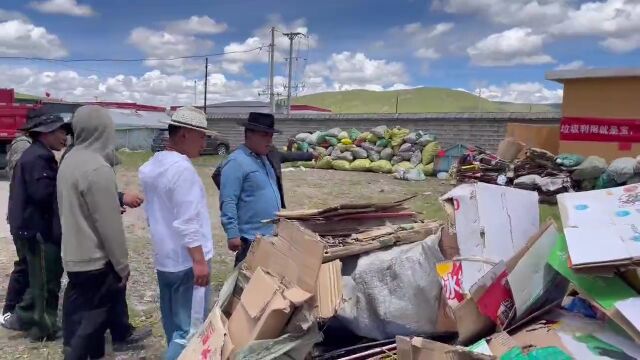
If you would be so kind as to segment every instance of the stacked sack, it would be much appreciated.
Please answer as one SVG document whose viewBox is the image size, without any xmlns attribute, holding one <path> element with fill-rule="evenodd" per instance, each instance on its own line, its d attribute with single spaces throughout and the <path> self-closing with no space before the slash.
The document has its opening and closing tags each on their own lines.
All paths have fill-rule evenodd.
<svg viewBox="0 0 640 360">
<path fill-rule="evenodd" d="M 581 156 L 573 154 L 561 154 L 556 159 L 556 163 L 571 173 L 571 178 L 579 184 L 579 189 L 585 191 L 597 189 L 603 189 L 615 187 L 627 184 L 633 184 L 640 183 L 640 155 L 638 158 L 626 157 L 616 159 L 608 165 L 604 158 L 596 156 L 589 156 L 585 158 Z"/>
<path fill-rule="evenodd" d="M 379 173 L 390 173 L 403 174 L 411 171 L 412 176 L 403 176 L 398 178 L 415 179 L 423 179 L 419 174 L 430 176 L 434 175 L 434 162 L 440 148 L 434 136 L 419 131 L 415 132 L 399 127 L 391 129 L 383 125 L 362 133 L 356 129 L 345 131 L 339 128 L 334 128 L 324 132 L 306 133 L 299 134 L 295 137 L 296 143 L 293 150 L 300 151 L 312 151 L 320 155 L 320 159 L 313 165 L 318 169 L 331 169 L 347 171 L 369 171 Z"/>
</svg>

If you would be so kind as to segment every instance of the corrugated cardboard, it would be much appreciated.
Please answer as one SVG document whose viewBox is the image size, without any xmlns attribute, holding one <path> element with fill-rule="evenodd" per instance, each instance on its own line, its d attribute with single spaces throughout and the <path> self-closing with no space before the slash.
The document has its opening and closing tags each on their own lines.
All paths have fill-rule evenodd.
<svg viewBox="0 0 640 360">
<path fill-rule="evenodd" d="M 276 279 L 264 273 L 260 267 L 254 273 L 243 292 L 238 306 L 229 319 L 228 327 L 231 340 L 236 347 L 242 347 L 253 340 L 272 339 L 280 336 L 292 312 L 293 303 L 283 296 L 283 288 Z"/>
<path fill-rule="evenodd" d="M 554 154 L 559 154 L 560 125 L 538 125 L 514 123 L 508 123 L 507 125 L 506 136 L 516 139 L 524 143 L 528 147 L 538 148 L 546 150 Z M 520 152 L 519 157 L 524 157 L 524 152 Z"/>
<path fill-rule="evenodd" d="M 495 359 L 494 357 L 482 354 L 472 352 L 467 349 L 449 345 L 426 339 L 418 337 L 408 338 L 409 337 L 398 336 L 396 339 L 398 359 L 401 360 L 480 360 Z"/>
<path fill-rule="evenodd" d="M 318 278 L 316 296 L 316 310 L 318 318 L 324 320 L 328 319 L 334 316 L 339 308 L 342 300 L 342 262 L 339 260 L 335 260 L 331 262 L 322 264 Z"/>
<path fill-rule="evenodd" d="M 223 321 L 224 317 L 219 308 L 214 308 L 209 315 L 198 333 L 188 344 L 181 354 L 178 360 L 209 360 L 218 359 L 220 355 L 226 349 L 227 353 L 231 352 L 233 347 L 228 338 L 226 327 Z"/>
<path fill-rule="evenodd" d="M 277 226 L 278 237 L 258 238 L 250 248 L 245 265 L 250 272 L 254 272 L 259 266 L 278 278 L 285 279 L 306 292 L 312 294 L 316 292 L 317 279 L 322 261 L 324 246 L 317 235 L 293 222 L 286 220 L 281 220 Z"/>
<path fill-rule="evenodd" d="M 632 263 L 640 260 L 640 236 L 637 231 L 640 221 L 640 186 L 634 185 L 629 185 L 623 187 L 585 192 L 560 194 L 557 198 L 572 266 L 574 269 Z"/>
<path fill-rule="evenodd" d="M 500 260 L 507 261 L 525 246 L 530 237 L 537 233 L 539 229 L 538 193 L 534 192 L 481 183 L 460 185 L 445 195 L 440 199 L 450 216 L 450 221 L 455 225 L 456 235 L 461 257 L 479 258 L 483 261 L 463 261 L 463 279 L 462 284 L 464 289 L 469 289 L 487 272 Z"/>
</svg>

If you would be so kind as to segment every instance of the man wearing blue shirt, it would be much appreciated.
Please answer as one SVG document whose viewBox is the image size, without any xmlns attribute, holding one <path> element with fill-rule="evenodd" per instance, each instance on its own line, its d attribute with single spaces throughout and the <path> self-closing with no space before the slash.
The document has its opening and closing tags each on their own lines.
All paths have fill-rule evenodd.
<svg viewBox="0 0 640 360">
<path fill-rule="evenodd" d="M 220 196 L 221 220 L 228 239 L 228 248 L 236 253 L 235 265 L 241 262 L 246 256 L 252 241 L 259 235 L 273 235 L 275 231 L 275 225 L 262 221 L 273 219 L 281 208 L 281 197 L 278 185 L 276 173 L 267 156 L 272 148 L 273 134 L 281 132 L 274 128 L 274 118 L 272 114 L 258 113 L 250 113 L 247 121 L 241 125 L 245 127 L 245 143 L 233 152 L 222 166 Z"/>
</svg>

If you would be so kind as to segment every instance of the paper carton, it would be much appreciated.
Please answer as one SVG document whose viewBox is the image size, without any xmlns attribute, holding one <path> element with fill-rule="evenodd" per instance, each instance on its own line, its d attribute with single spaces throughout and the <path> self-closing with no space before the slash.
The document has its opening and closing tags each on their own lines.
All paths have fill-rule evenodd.
<svg viewBox="0 0 640 360">
<path fill-rule="evenodd" d="M 231 340 L 236 347 L 241 347 L 254 340 L 271 339 L 279 337 L 292 313 L 294 302 L 285 297 L 285 289 L 276 279 L 266 274 L 260 267 L 254 273 L 242 294 L 239 304 L 229 319 L 229 332 Z M 312 297 L 309 293 L 307 298 Z"/>
<path fill-rule="evenodd" d="M 481 360 L 494 359 L 494 357 L 474 352 L 464 348 L 449 345 L 426 339 L 418 337 L 409 338 L 409 337 L 398 336 L 396 339 L 398 359 L 401 360 Z"/>
<path fill-rule="evenodd" d="M 286 220 L 281 220 L 277 226 L 278 237 L 258 238 L 251 247 L 245 261 L 245 266 L 252 274 L 259 266 L 277 277 L 286 280 L 307 293 L 314 294 L 316 290 L 316 284 L 322 261 L 324 245 L 317 235 L 293 222 Z"/>
<path fill-rule="evenodd" d="M 523 248 L 530 237 L 538 232 L 539 226 L 538 194 L 534 192 L 481 183 L 460 185 L 445 195 L 440 199 L 449 215 L 451 223 L 455 226 L 458 247 L 463 269 L 462 285 L 464 289 L 469 289 L 500 260 L 507 261 Z"/>
<path fill-rule="evenodd" d="M 569 193 L 558 195 L 558 202 L 572 266 L 574 269 L 600 267 L 608 267 L 633 263 L 640 261 L 640 233 L 638 229 L 640 225 L 640 185 L 629 185 L 624 187 L 576 193 Z"/>
<path fill-rule="evenodd" d="M 316 308 L 316 314 L 319 319 L 326 320 L 334 316 L 339 308 L 342 301 L 342 276 L 341 272 L 342 268 L 342 262 L 339 260 L 335 260 L 331 262 L 322 264 L 318 278 L 317 285 L 317 289 L 315 294 Z"/>
</svg>

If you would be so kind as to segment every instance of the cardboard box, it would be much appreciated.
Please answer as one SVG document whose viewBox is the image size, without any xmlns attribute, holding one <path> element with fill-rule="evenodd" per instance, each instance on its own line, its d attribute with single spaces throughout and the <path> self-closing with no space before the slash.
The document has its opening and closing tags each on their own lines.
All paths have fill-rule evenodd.
<svg viewBox="0 0 640 360">
<path fill-rule="evenodd" d="M 201 360 L 219 359 L 223 351 L 223 347 L 229 354 L 232 350 L 233 346 L 230 341 L 226 329 L 226 325 L 223 321 L 224 316 L 219 308 L 215 307 L 205 321 L 202 327 L 199 331 L 189 342 L 181 354 L 178 360 L 192 360 L 196 359 Z"/>
<path fill-rule="evenodd" d="M 278 237 L 260 238 L 256 239 L 250 249 L 245 262 L 245 266 L 251 274 L 259 267 L 265 269 L 276 277 L 288 280 L 297 287 L 310 294 L 315 294 L 318 276 L 322 262 L 322 258 L 324 250 L 324 245 L 316 234 L 300 226 L 294 222 L 282 219 L 277 226 Z"/>
<path fill-rule="evenodd" d="M 540 148 L 548 151 L 555 155 L 559 153 L 560 125 L 538 125 L 514 123 L 507 123 L 506 137 L 511 137 L 525 143 L 526 147 Z M 520 152 L 519 157 L 524 157 L 524 152 Z"/>
<path fill-rule="evenodd" d="M 339 308 L 342 301 L 342 262 L 339 260 L 335 260 L 331 262 L 322 264 L 318 278 L 317 285 L 317 289 L 315 294 L 316 308 L 316 314 L 319 319 L 326 320 L 334 316 Z"/>
<path fill-rule="evenodd" d="M 398 360 L 482 360 L 495 359 L 495 357 L 473 352 L 465 348 L 453 346 L 422 338 L 418 337 L 409 338 L 409 337 L 398 336 L 396 339 Z"/>
<path fill-rule="evenodd" d="M 558 203 L 563 223 L 572 269 L 603 267 L 613 267 L 640 261 L 640 235 L 637 230 L 640 225 L 640 185 L 629 185 L 615 188 L 576 193 L 567 193 L 558 195 Z"/>
<path fill-rule="evenodd" d="M 500 260 L 508 260 L 524 247 L 530 237 L 538 232 L 539 226 L 538 194 L 534 192 L 481 183 L 460 185 L 445 195 L 440 199 L 452 223 L 455 227 L 457 241 L 463 270 L 462 286 L 467 291 Z M 472 261 L 464 261 L 465 257 Z"/>
<path fill-rule="evenodd" d="M 231 316 L 228 327 L 231 340 L 236 347 L 242 347 L 254 340 L 273 339 L 279 337 L 291 315 L 294 307 L 294 301 L 304 301 L 305 299 L 291 299 L 287 297 L 287 292 L 279 281 L 258 268 L 254 273 L 242 294 L 239 304 Z M 306 299 L 311 298 L 312 294 L 306 294 Z"/>
</svg>

